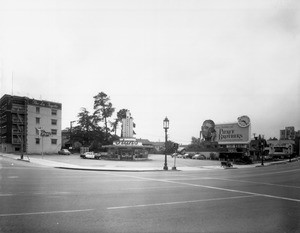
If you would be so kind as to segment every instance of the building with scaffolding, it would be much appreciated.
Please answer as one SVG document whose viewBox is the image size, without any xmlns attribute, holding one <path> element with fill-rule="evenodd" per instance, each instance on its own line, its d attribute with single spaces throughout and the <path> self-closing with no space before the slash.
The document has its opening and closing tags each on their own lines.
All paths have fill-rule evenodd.
<svg viewBox="0 0 300 233">
<path fill-rule="evenodd" d="M 61 103 L 52 102 L 48 101 L 31 99 L 32 98 L 10 95 L 3 95 L 0 100 L 0 151 L 8 153 L 23 152 L 30 154 L 51 154 L 55 153 L 56 154 L 61 147 L 61 115 L 62 107 Z"/>
</svg>

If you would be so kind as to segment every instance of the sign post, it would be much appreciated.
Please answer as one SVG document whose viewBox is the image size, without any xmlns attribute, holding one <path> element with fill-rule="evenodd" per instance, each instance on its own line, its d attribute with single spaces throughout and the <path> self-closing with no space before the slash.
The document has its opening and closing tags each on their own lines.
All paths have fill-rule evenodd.
<svg viewBox="0 0 300 233">
<path fill-rule="evenodd" d="M 174 157 L 174 167 L 173 165 L 172 170 L 177 170 L 176 167 L 176 161 L 177 153 Z M 174 143 L 174 147 L 175 153 L 177 152 L 179 145 L 178 143 Z"/>
<path fill-rule="evenodd" d="M 43 160 L 44 152 L 44 147 L 43 149 L 44 145 L 44 137 L 48 137 L 51 136 L 51 132 L 46 132 L 46 131 L 42 129 L 38 129 L 39 131 L 39 133 L 42 138 L 42 158 Z"/>
</svg>

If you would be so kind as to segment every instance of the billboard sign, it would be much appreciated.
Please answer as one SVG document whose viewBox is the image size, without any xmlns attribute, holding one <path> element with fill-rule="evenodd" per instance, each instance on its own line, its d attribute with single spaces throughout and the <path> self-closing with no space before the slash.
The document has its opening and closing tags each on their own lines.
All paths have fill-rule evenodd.
<svg viewBox="0 0 300 233">
<path fill-rule="evenodd" d="M 248 116 L 242 116 L 238 118 L 238 122 L 234 123 L 220 124 L 216 124 L 215 127 L 216 134 L 215 141 L 216 141 L 220 144 L 234 144 L 245 143 L 249 143 L 251 139 L 250 124 L 250 120 Z"/>
</svg>

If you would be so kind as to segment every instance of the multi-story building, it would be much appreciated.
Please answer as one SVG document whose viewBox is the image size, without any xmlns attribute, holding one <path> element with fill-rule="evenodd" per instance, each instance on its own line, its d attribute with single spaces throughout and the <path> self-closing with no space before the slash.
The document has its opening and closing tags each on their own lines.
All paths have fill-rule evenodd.
<svg viewBox="0 0 300 233">
<path fill-rule="evenodd" d="M 132 119 L 131 114 L 128 110 L 126 113 L 126 118 L 122 119 L 122 137 L 125 138 L 133 138 L 133 117 Z"/>
<path fill-rule="evenodd" d="M 281 130 L 280 131 L 280 140 L 293 140 L 298 136 L 299 138 L 300 134 L 300 130 L 296 131 L 295 132 L 295 128 L 292 126 L 288 126 L 290 127 L 285 127 L 285 129 Z"/>
<path fill-rule="evenodd" d="M 56 153 L 61 147 L 61 117 L 62 105 L 59 103 L 41 100 L 37 100 L 26 97 L 8 95 L 4 95 L 0 100 L 0 150 L 3 152 L 25 152 L 29 154 Z"/>
</svg>

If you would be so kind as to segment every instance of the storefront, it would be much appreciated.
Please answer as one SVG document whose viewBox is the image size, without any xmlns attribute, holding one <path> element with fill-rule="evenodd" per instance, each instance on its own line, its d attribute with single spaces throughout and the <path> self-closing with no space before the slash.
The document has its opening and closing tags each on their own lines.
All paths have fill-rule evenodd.
<svg viewBox="0 0 300 233">
<path fill-rule="evenodd" d="M 142 145 L 142 143 L 133 138 L 129 139 L 122 139 L 113 143 L 113 145 L 103 146 L 108 149 L 107 153 L 108 159 L 121 160 L 147 160 L 148 158 L 149 150 L 152 149 L 152 146 L 146 146 Z"/>
</svg>

